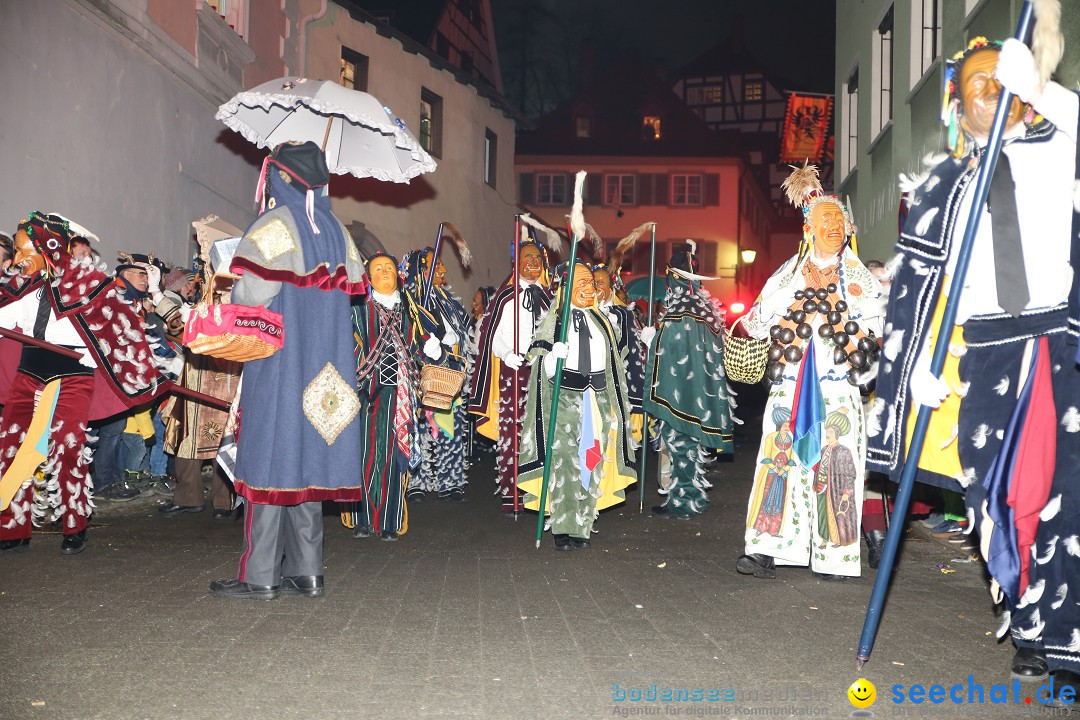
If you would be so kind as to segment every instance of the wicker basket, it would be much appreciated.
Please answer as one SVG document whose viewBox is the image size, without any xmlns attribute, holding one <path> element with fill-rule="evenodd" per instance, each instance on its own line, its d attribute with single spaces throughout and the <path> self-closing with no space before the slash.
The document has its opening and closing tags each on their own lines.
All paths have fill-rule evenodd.
<svg viewBox="0 0 1080 720">
<path fill-rule="evenodd" d="M 465 381 L 465 372 L 447 367 L 428 364 L 421 367 L 420 398 L 423 405 L 434 409 L 447 410 L 451 408 L 454 400 L 460 393 Z"/>
<path fill-rule="evenodd" d="M 745 315 L 735 322 L 730 329 L 725 331 L 724 356 L 723 354 L 724 367 L 728 380 L 749 384 L 754 384 L 762 380 L 767 366 L 769 341 L 734 335 L 735 327 L 745 319 Z"/>
<path fill-rule="evenodd" d="M 218 277 L 214 275 L 207 284 L 207 291 L 197 305 L 187 321 L 184 332 L 184 344 L 194 353 L 240 362 L 246 362 L 269 357 L 282 348 L 284 341 L 283 319 L 280 314 L 271 311 L 262 306 L 255 307 L 243 305 L 214 303 L 212 290 Z"/>
</svg>

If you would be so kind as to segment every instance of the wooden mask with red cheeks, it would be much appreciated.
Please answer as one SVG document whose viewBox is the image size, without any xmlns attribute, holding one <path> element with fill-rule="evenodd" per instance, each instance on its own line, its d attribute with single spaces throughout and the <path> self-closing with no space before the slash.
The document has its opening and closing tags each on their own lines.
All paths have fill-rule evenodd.
<svg viewBox="0 0 1080 720">
<path fill-rule="evenodd" d="M 574 269 L 573 285 L 571 289 L 571 301 L 574 306 L 581 309 L 592 307 L 595 303 L 596 295 L 593 272 L 586 266 L 578 263 Z"/>
<path fill-rule="evenodd" d="M 368 274 L 371 285 L 374 290 L 384 295 L 390 295 L 398 289 L 398 271 L 393 259 L 389 257 L 379 256 L 370 261 L 368 265 Z"/>
<path fill-rule="evenodd" d="M 540 248 L 533 244 L 528 244 L 520 246 L 520 253 L 518 269 L 521 278 L 530 283 L 536 282 L 542 273 L 543 269 L 543 263 L 542 254 Z"/>
</svg>

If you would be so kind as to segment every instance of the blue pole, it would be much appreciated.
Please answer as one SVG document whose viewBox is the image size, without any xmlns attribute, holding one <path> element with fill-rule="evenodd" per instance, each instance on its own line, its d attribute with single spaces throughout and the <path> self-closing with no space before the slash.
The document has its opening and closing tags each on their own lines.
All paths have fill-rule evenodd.
<svg viewBox="0 0 1080 720">
<path fill-rule="evenodd" d="M 424 308 L 428 307 L 433 287 L 433 281 L 441 245 L 444 228 L 444 223 L 440 223 L 438 228 L 436 241 L 433 250 L 433 256 L 426 281 L 426 285 L 422 304 Z"/>
<path fill-rule="evenodd" d="M 639 514 L 643 513 L 644 495 L 644 483 L 647 472 L 647 459 L 649 436 L 648 416 L 643 411 L 642 445 L 639 455 Z M 647 326 L 651 327 L 653 323 L 654 290 L 656 247 L 656 224 L 652 223 L 650 255 L 648 301 L 647 312 Z"/>
<path fill-rule="evenodd" d="M 931 372 L 939 377 L 944 365 L 976 233 L 1000 150 L 1006 119 L 1013 95 L 1003 87 L 977 178 L 973 201 L 960 248 L 931 362 Z M 920 406 L 898 488 L 893 514 L 897 521 L 890 524 L 863 627 L 857 657 L 859 669 L 868 660 L 873 647 L 899 543 L 902 536 L 917 469 L 933 408 Z M 1016 32 L 1016 39 L 1026 40 L 1033 19 L 1033 7 L 1030 0 L 1025 0 Z M 940 299 L 940 295 L 935 301 L 935 308 Z"/>
</svg>

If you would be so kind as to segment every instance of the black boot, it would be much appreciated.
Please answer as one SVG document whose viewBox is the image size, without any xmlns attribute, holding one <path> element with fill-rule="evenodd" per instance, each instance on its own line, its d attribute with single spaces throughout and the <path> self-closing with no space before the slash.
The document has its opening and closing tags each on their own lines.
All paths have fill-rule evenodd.
<svg viewBox="0 0 1080 720">
<path fill-rule="evenodd" d="M 80 553 L 86 548 L 88 531 L 84 529 L 76 533 L 65 534 L 62 541 L 60 552 L 66 555 L 71 555 Z"/>
<path fill-rule="evenodd" d="M 19 539 L 5 540 L 0 541 L 0 552 L 22 552 L 28 550 L 30 542 L 30 538 L 23 538 Z"/>
<path fill-rule="evenodd" d="M 1011 667 L 1013 676 L 1022 679 L 1032 679 L 1044 677 L 1048 674 L 1048 666 L 1044 650 L 1038 648 L 1018 647 L 1012 660 Z"/>
<path fill-rule="evenodd" d="M 864 537 L 866 541 L 868 549 L 868 564 L 870 568 L 875 569 L 879 567 L 883 552 L 883 549 L 886 537 L 886 532 L 879 530 L 871 530 L 864 533 Z"/>
<path fill-rule="evenodd" d="M 749 575 L 760 578 L 769 579 L 775 579 L 776 575 L 775 568 L 775 562 L 773 557 L 756 553 L 743 555 L 737 560 L 736 569 L 740 574 Z"/>
</svg>

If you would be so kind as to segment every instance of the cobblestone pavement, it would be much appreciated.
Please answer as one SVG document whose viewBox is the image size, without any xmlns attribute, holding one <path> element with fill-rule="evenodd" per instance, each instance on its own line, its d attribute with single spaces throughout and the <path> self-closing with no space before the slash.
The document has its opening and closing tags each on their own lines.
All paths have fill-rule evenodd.
<svg viewBox="0 0 1080 720">
<path fill-rule="evenodd" d="M 741 437 L 735 459 L 711 468 L 710 511 L 689 522 L 655 519 L 647 511 L 658 500 L 651 486 L 641 515 L 635 490 L 626 505 L 602 514 L 592 549 L 556 554 L 547 535 L 541 549 L 534 548 L 535 514 L 507 520 L 498 514 L 490 464 L 473 468 L 467 504 L 428 501 L 410 506 L 408 534 L 397 543 L 354 539 L 328 509 L 325 546 L 327 593 L 322 599 L 287 597 L 268 602 L 223 601 L 206 594 L 209 581 L 234 575 L 242 523 L 212 519 L 210 511 L 173 518 L 158 517 L 152 500 L 106 506 L 91 527 L 88 551 L 75 557 L 60 556 L 58 534 L 40 531 L 27 552 L 0 557 L 0 610 L 8 622 L 0 646 L 0 718 L 208 718 L 584 718 L 634 715 L 847 717 L 853 710 L 845 691 L 857 677 L 855 650 L 875 571 L 849 583 L 817 580 L 805 569 L 782 568 L 775 582 L 735 574 L 757 437 Z M 1012 718 L 1048 714 L 1024 703 L 1038 684 L 1019 685 L 1020 705 L 989 705 L 992 684 L 1008 682 L 1012 646 L 994 641 L 995 618 L 979 563 L 963 562 L 958 548 L 915 531 L 907 539 L 873 657 L 861 673 L 877 686 L 876 716 Z M 985 690 L 986 705 L 893 705 L 892 686 L 964 684 L 965 700 L 969 673 Z M 647 697 L 656 692 L 702 689 L 720 700 L 632 701 L 641 692 Z"/>
</svg>

